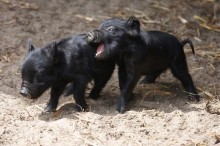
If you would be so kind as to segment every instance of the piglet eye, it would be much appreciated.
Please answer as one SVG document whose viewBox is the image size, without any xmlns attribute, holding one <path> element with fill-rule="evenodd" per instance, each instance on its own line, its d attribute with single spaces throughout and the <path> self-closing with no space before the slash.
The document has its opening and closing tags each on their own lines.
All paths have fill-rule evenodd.
<svg viewBox="0 0 220 146">
<path fill-rule="evenodd" d="M 113 27 L 109 27 L 108 30 L 110 32 L 114 32 L 115 30 L 115 28 Z"/>
<path fill-rule="evenodd" d="M 40 69 L 37 74 L 38 75 L 42 75 L 45 71 L 42 69 Z"/>
</svg>

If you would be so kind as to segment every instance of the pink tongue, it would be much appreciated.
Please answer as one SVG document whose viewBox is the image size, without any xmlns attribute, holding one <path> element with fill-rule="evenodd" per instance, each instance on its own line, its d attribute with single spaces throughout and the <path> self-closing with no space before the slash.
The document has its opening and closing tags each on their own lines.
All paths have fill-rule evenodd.
<svg viewBox="0 0 220 146">
<path fill-rule="evenodd" d="M 103 52 L 104 50 L 104 44 L 100 44 L 98 47 L 96 52 L 99 53 L 99 52 Z"/>
</svg>

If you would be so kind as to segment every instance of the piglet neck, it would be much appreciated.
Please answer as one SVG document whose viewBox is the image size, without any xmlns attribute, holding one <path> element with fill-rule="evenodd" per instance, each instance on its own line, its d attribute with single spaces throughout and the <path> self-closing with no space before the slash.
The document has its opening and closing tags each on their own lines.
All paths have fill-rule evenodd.
<svg viewBox="0 0 220 146">
<path fill-rule="evenodd" d="M 135 36 L 137 37 L 131 37 L 131 38 L 127 40 L 126 45 L 127 43 L 127 52 L 131 52 L 130 53 L 135 51 L 140 45 L 143 46 L 144 46 L 143 42 L 144 43 L 141 38 L 140 36 Z"/>
</svg>

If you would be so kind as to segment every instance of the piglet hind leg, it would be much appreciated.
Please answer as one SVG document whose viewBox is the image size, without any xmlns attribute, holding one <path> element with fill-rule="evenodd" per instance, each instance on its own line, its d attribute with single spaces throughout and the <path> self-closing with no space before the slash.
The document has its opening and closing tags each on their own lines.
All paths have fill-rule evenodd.
<svg viewBox="0 0 220 146">
<path fill-rule="evenodd" d="M 194 85 L 191 77 L 189 73 L 188 74 L 188 70 L 186 62 L 184 57 L 178 57 L 178 58 L 171 66 L 171 70 L 173 74 L 176 78 L 180 80 L 183 85 L 188 93 L 189 93 L 189 99 L 192 100 L 200 101 L 200 96 L 198 94 Z"/>
<path fill-rule="evenodd" d="M 99 79 L 95 78 L 94 81 L 94 86 L 90 93 L 89 98 L 96 100 L 100 97 L 100 93 L 106 84 L 108 80 L 110 77 L 109 75 L 109 78 L 97 78 Z"/>
<path fill-rule="evenodd" d="M 45 109 L 45 112 L 54 112 L 56 110 L 58 103 L 59 98 L 61 95 L 66 85 L 65 83 L 55 83 L 51 88 L 51 96 L 49 101 Z"/>
<path fill-rule="evenodd" d="M 94 78 L 94 86 L 90 93 L 89 97 L 92 99 L 96 100 L 97 99 L 100 97 L 100 93 L 110 78 L 114 70 L 114 63 L 113 65 L 109 65 L 111 66 L 107 68 L 104 74 L 102 73 L 104 72 L 97 73 L 97 74 Z"/>
</svg>

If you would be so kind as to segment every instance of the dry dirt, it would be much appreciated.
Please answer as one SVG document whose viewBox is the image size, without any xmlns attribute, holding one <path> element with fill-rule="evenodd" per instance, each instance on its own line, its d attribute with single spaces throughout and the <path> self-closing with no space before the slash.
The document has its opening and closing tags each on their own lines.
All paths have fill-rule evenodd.
<svg viewBox="0 0 220 146">
<path fill-rule="evenodd" d="M 191 0 L 173 1 L 165 0 L 161 1 L 149 0 L 144 1 L 132 0 L 110 0 L 106 1 L 92 0 L 77 0 L 73 1 L 69 0 L 53 0 L 49 1 L 41 0 L 36 1 L 32 0 L 0 0 L 0 112 L 0 145 L 20 145 L 24 146 L 37 145 L 49 146 L 54 145 L 125 145 L 174 146 L 205 146 L 220 145 L 220 108 L 219 104 L 220 94 L 220 86 L 219 82 L 220 78 L 220 9 L 219 2 L 210 0 Z M 21 81 L 20 66 L 27 51 L 27 41 L 31 40 L 36 46 L 41 47 L 49 42 L 74 34 L 96 29 L 103 20 L 113 17 L 127 18 L 133 14 L 141 20 L 143 30 L 159 30 L 171 33 L 182 39 L 189 38 L 193 41 L 197 56 L 193 55 L 188 47 L 185 48 L 189 69 L 195 84 L 198 89 L 202 99 L 199 103 L 187 102 L 187 95 L 179 82 L 168 71 L 160 76 L 155 84 L 146 85 L 142 86 L 138 85 L 135 90 L 135 100 L 129 104 L 127 113 L 119 114 L 115 111 L 116 100 L 119 95 L 117 74 L 115 73 L 103 91 L 100 98 L 96 101 L 87 98 L 89 108 L 89 112 L 77 112 L 74 107 L 74 102 L 72 97 L 61 97 L 58 111 L 52 114 L 44 113 L 43 110 L 48 100 L 49 90 L 41 97 L 34 101 L 26 99 L 20 96 L 19 92 Z"/>
</svg>

